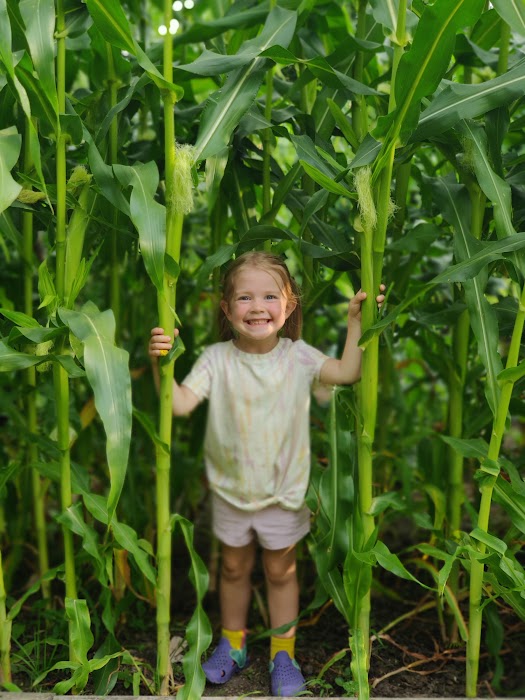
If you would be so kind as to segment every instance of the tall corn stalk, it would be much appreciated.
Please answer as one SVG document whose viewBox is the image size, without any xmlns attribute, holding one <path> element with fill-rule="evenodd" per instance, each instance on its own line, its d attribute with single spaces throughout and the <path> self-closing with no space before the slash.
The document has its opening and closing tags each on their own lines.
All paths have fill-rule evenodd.
<svg viewBox="0 0 525 700">
<path fill-rule="evenodd" d="M 472 558 L 470 576 L 469 617 L 469 636 L 467 644 L 467 666 L 466 693 L 468 697 L 477 697 L 477 688 L 482 620 L 482 596 L 484 573 L 483 556 L 486 550 L 485 544 L 481 540 L 478 546 L 479 556 Z M 497 463 L 504 434 L 508 411 L 514 385 L 514 380 L 511 373 L 509 378 L 502 379 L 501 393 L 493 423 L 487 457 L 487 462 L 492 465 Z M 505 370 L 511 370 L 517 366 L 525 321 L 525 284 L 521 291 L 519 299 L 519 306 L 514 325 Z M 481 500 L 478 513 L 477 528 L 482 533 L 488 533 L 492 497 L 498 474 L 489 474 L 485 476 L 480 486 Z"/>
<path fill-rule="evenodd" d="M 62 511 L 66 511 L 72 503 L 71 464 L 70 460 L 69 389 L 68 375 L 62 365 L 55 362 L 53 367 L 57 420 L 57 444 L 60 454 L 60 497 Z M 61 128 L 59 116 L 56 128 L 56 179 L 57 189 L 56 212 L 56 255 L 55 286 L 59 304 L 64 303 L 66 287 L 66 251 L 67 241 L 66 218 L 66 135 Z M 65 25 L 65 6 L 63 0 L 57 0 L 56 19 L 56 79 L 59 115 L 66 113 L 66 48 Z M 77 599 L 73 534 L 69 528 L 63 527 L 66 598 Z M 73 624 L 69 623 L 71 636 Z M 70 644 L 70 654 L 75 646 Z"/>
<path fill-rule="evenodd" d="M 45 510 L 45 484 L 35 467 L 38 457 L 38 450 L 35 440 L 31 437 L 37 434 L 36 383 L 36 368 L 32 366 L 26 369 L 26 381 L 28 388 L 26 404 L 28 433 L 30 437 L 28 447 L 28 461 L 32 468 L 31 472 L 33 499 L 33 512 L 39 562 L 39 571 L 41 578 L 49 570 L 49 559 L 46 533 Z M 29 317 L 33 317 L 33 212 L 25 210 L 22 216 L 23 245 L 24 255 L 24 312 Z M 25 139 L 25 170 L 28 175 L 32 168 L 33 162 L 30 145 L 30 134 L 29 125 L 27 125 Z M 50 586 L 48 581 L 42 580 L 42 594 L 45 599 L 50 599 Z"/>
<path fill-rule="evenodd" d="M 395 148 L 393 142 L 385 159 L 375 173 L 377 184 L 374 192 L 371 171 L 368 167 L 358 171 L 355 179 L 360 209 L 361 237 L 361 287 L 369 296 L 362 306 L 362 328 L 364 332 L 374 324 L 376 317 L 375 297 L 378 292 L 382 276 L 387 227 L 392 211 L 390 190 L 391 189 Z M 363 351 L 361 379 L 358 391 L 359 405 L 358 439 L 359 491 L 359 516 L 361 520 L 361 547 L 367 549 L 373 546 L 375 522 L 371 512 L 373 493 L 373 451 L 377 418 L 379 379 L 378 363 L 379 351 L 379 340 L 376 335 Z M 406 41 L 405 34 L 406 0 L 401 0 L 398 8 L 389 107 L 389 113 L 396 109 L 395 94 L 397 69 Z M 368 652 L 370 605 L 370 588 L 360 602 L 355 621 L 359 636 L 365 646 L 366 662 L 368 667 Z M 364 106 L 358 106 L 354 113 L 354 128 L 359 131 L 364 127 L 365 117 L 362 113 Z M 362 13 L 367 6 L 360 1 L 359 9 Z M 361 22 L 359 18 L 358 29 Z"/>
<path fill-rule="evenodd" d="M 168 357 L 160 362 L 160 393 L 159 436 L 166 449 L 157 447 L 156 457 L 157 529 L 157 551 L 158 571 L 157 594 L 157 663 L 158 687 L 161 695 L 169 695 L 170 663 L 169 657 L 171 590 L 171 545 L 172 533 L 170 521 L 170 476 L 173 378 L 174 358 Z M 182 235 L 183 213 L 175 206 L 177 194 L 175 190 L 176 149 L 174 111 L 176 96 L 171 90 L 165 90 L 163 95 L 164 107 L 164 138 L 166 205 L 166 255 L 179 264 Z M 172 335 L 175 322 L 176 280 L 165 268 L 162 292 L 158 292 L 158 305 L 159 323 L 168 335 Z M 164 41 L 163 66 L 163 76 L 168 83 L 173 83 L 173 47 L 171 35 L 167 34 Z M 171 1 L 164 0 L 164 24 L 169 27 L 172 14 Z"/>
<path fill-rule="evenodd" d="M 2 553 L 0 549 L 0 684 L 11 682 L 11 667 L 10 652 L 11 630 L 11 621 L 7 619 L 6 594 L 3 571 Z"/>
</svg>

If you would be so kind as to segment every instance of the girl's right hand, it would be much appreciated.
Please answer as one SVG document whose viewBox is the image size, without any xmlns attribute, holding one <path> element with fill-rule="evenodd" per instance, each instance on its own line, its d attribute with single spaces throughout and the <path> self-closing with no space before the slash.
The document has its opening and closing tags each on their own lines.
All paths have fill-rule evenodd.
<svg viewBox="0 0 525 700">
<path fill-rule="evenodd" d="M 151 358 L 156 358 L 167 355 L 172 346 L 172 340 L 170 336 L 164 335 L 164 329 L 162 328 L 156 327 L 151 330 L 151 335 L 148 347 L 148 353 Z M 174 339 L 179 335 L 178 329 L 174 329 Z"/>
</svg>

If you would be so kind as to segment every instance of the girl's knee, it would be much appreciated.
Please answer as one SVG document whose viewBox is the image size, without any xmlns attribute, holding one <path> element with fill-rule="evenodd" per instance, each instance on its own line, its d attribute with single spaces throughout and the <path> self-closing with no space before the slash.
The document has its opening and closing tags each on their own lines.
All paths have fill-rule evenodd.
<svg viewBox="0 0 525 700">
<path fill-rule="evenodd" d="M 296 578 L 296 565 L 295 548 L 293 551 L 287 550 L 280 550 L 276 552 L 269 550 L 265 550 L 263 557 L 263 562 L 266 579 L 271 585 L 284 585 L 292 581 Z"/>
<path fill-rule="evenodd" d="M 229 581 L 238 581 L 250 575 L 252 571 L 254 563 L 254 556 L 251 550 L 242 547 L 243 552 L 234 550 L 237 548 L 223 549 L 221 567 L 221 573 L 223 578 Z"/>
</svg>

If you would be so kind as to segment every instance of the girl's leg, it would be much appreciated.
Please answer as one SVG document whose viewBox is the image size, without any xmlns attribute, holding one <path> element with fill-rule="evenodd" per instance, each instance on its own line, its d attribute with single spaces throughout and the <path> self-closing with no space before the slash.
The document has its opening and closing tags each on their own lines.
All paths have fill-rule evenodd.
<svg viewBox="0 0 525 700">
<path fill-rule="evenodd" d="M 277 628 L 286 624 L 297 618 L 299 610 L 299 589 L 296 571 L 296 547 L 294 545 L 285 549 L 273 550 L 263 549 L 263 562 L 266 579 L 271 628 Z M 274 635 L 278 637 L 287 638 L 295 636 L 296 627 L 294 626 L 284 633 Z"/>
<path fill-rule="evenodd" d="M 221 617 L 223 628 L 230 630 L 244 630 L 246 626 L 251 594 L 251 574 L 254 565 L 256 548 L 255 541 L 243 547 L 232 547 L 222 543 L 222 560 L 220 580 L 220 595 Z"/>
<path fill-rule="evenodd" d="M 251 592 L 251 572 L 253 568 L 255 557 L 255 542 L 241 547 L 233 547 L 223 544 L 220 583 L 220 599 L 222 628 L 221 637 L 217 646 L 211 656 L 201 665 L 209 682 L 221 684 L 228 682 L 234 673 L 245 667 L 247 661 L 245 639 L 245 631 Z"/>
<path fill-rule="evenodd" d="M 299 590 L 296 572 L 296 547 L 292 546 L 285 549 L 263 551 L 263 560 L 267 586 L 269 611 L 272 628 L 277 628 L 289 623 L 297 618 L 299 610 Z M 296 625 L 285 632 L 274 634 L 271 639 L 270 662 L 271 691 L 273 696 L 294 696 L 305 690 L 305 680 L 295 659 L 295 637 Z"/>
</svg>

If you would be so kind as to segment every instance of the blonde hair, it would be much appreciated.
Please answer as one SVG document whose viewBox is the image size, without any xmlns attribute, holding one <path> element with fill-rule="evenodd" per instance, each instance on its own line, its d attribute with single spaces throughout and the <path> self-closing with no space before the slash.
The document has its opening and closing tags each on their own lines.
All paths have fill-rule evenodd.
<svg viewBox="0 0 525 700">
<path fill-rule="evenodd" d="M 286 320 L 281 332 L 282 335 L 294 341 L 300 338 L 302 327 L 302 312 L 300 290 L 283 260 L 277 255 L 263 251 L 251 251 L 241 255 L 232 262 L 224 274 L 222 282 L 222 299 L 229 304 L 233 298 L 236 275 L 242 270 L 249 267 L 263 270 L 271 274 L 277 275 L 280 282 L 280 287 L 288 302 L 293 301 L 297 305 Z M 219 307 L 219 336 L 222 341 L 233 340 L 235 336 L 224 311 Z"/>
</svg>

